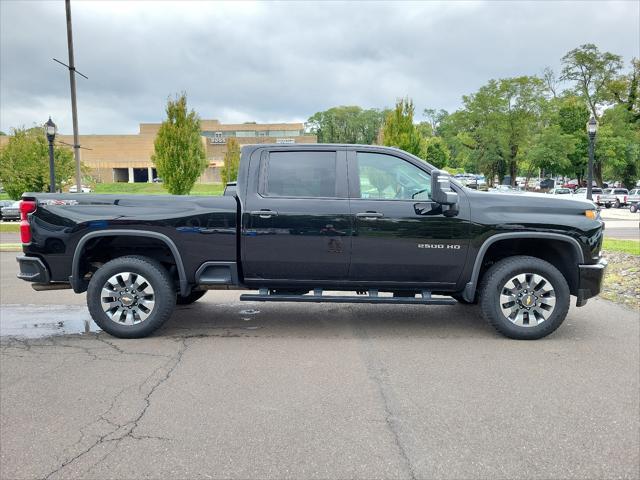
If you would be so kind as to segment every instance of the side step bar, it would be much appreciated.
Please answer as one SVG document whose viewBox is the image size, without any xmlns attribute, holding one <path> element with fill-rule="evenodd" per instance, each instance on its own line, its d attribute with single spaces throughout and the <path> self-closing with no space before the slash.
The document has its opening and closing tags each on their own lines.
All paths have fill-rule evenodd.
<svg viewBox="0 0 640 480">
<path fill-rule="evenodd" d="M 242 294 L 239 299 L 242 301 L 286 302 L 338 303 L 368 303 L 391 304 L 412 304 L 445 305 L 453 305 L 458 303 L 454 298 L 444 297 L 433 298 L 430 291 L 423 291 L 420 297 L 398 297 L 378 296 L 378 290 L 369 290 L 367 295 L 351 296 L 323 295 L 323 289 L 314 289 L 311 294 L 297 295 L 271 293 L 269 289 L 265 288 L 261 288 L 258 294 Z"/>
</svg>

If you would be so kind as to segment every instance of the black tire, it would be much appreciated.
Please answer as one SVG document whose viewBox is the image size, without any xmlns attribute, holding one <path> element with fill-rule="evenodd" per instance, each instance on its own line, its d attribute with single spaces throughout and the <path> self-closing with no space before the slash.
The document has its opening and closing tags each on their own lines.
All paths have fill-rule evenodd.
<svg viewBox="0 0 640 480">
<path fill-rule="evenodd" d="M 548 335 L 557 329 L 563 322 L 568 312 L 570 303 L 570 292 L 566 280 L 560 271 L 549 263 L 536 257 L 524 256 L 514 256 L 502 260 L 493 265 L 485 274 L 481 283 L 479 301 L 483 317 L 499 332 L 509 338 L 527 340 L 539 339 Z M 514 323 L 502 312 L 500 296 L 505 285 L 514 277 L 520 274 L 533 274 L 540 275 L 549 282 L 555 293 L 555 305 L 548 318 L 534 326 L 521 326 Z"/>
<path fill-rule="evenodd" d="M 455 299 L 459 303 L 465 305 L 476 305 L 478 302 L 477 296 L 471 303 L 463 298 L 462 295 L 458 294 L 451 295 L 451 297 Z"/>
<path fill-rule="evenodd" d="M 638 210 L 638 205 L 636 204 L 632 204 L 630 207 L 630 212 L 632 213 L 636 213 Z"/>
<path fill-rule="evenodd" d="M 191 304 L 195 302 L 204 296 L 206 292 L 206 290 L 202 291 L 192 291 L 189 295 L 185 296 L 178 294 L 176 298 L 176 305 L 187 305 Z"/>
<path fill-rule="evenodd" d="M 612 204 L 611 206 L 611 203 L 606 203 L 604 204 L 605 208 L 609 209 L 610 207 L 611 209 Z"/>
<path fill-rule="evenodd" d="M 92 318 L 101 329 L 115 337 L 124 338 L 140 338 L 148 336 L 160 327 L 172 314 L 175 306 L 176 298 L 175 288 L 167 271 L 158 261 L 142 256 L 125 256 L 111 260 L 97 270 L 91 278 L 87 292 L 87 304 Z M 128 325 L 122 324 L 111 318 L 103 308 L 102 299 L 110 297 L 102 297 L 103 288 L 111 278 L 125 272 L 130 272 L 144 278 L 153 291 L 152 299 L 155 303 L 148 311 L 148 317 L 134 324 Z M 126 316 L 126 307 L 115 307 L 122 309 Z M 117 287 L 122 295 L 122 287 Z"/>
<path fill-rule="evenodd" d="M 619 199 L 616 199 L 615 204 L 614 202 L 614 207 L 617 208 L 621 208 L 622 205 Z"/>
</svg>

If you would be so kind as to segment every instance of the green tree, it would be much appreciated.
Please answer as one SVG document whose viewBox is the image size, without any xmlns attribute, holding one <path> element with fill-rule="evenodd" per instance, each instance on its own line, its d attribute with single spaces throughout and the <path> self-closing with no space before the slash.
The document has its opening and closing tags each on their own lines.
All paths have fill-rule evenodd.
<svg viewBox="0 0 640 480">
<path fill-rule="evenodd" d="M 186 95 L 182 94 L 174 99 L 168 99 L 166 110 L 167 118 L 162 124 L 154 142 L 154 152 L 152 159 L 158 171 L 159 176 L 163 178 L 163 184 L 171 194 L 183 195 L 189 193 L 198 177 L 203 173 L 207 165 L 204 147 L 201 139 L 200 120 L 194 110 L 188 111 Z"/>
<path fill-rule="evenodd" d="M 385 117 L 386 110 L 371 109 L 365 110 L 358 106 L 338 106 L 316 113 L 307 120 L 306 127 L 309 132 L 317 135 L 319 143 L 374 144 Z"/>
<path fill-rule="evenodd" d="M 425 140 L 425 160 L 430 164 L 440 169 L 445 167 L 449 164 L 450 153 L 446 143 L 441 137 L 432 137 Z"/>
<path fill-rule="evenodd" d="M 239 144 L 234 137 L 230 137 L 227 141 L 227 150 L 224 156 L 224 165 L 221 170 L 221 176 L 223 184 L 226 184 L 237 180 L 239 166 L 241 153 Z"/>
<path fill-rule="evenodd" d="M 621 104 L 605 111 L 602 118 L 602 123 L 596 138 L 596 156 L 603 164 L 603 173 L 608 179 L 619 180 L 628 188 L 633 188 L 640 175 L 640 130 L 632 120 L 633 113 L 628 110 L 625 105 Z"/>
<path fill-rule="evenodd" d="M 593 116 L 598 118 L 598 109 L 607 99 L 609 84 L 615 79 L 623 64 L 621 56 L 608 52 L 601 52 L 595 44 L 585 44 L 568 52 L 562 59 L 563 65 L 561 79 L 575 83 L 574 87 L 577 93 L 586 101 Z"/>
<path fill-rule="evenodd" d="M 0 181 L 11 199 L 19 199 L 22 193 L 29 191 L 37 192 L 48 191 L 49 185 L 49 159 L 48 144 L 42 129 L 37 127 L 29 129 L 14 129 L 7 144 L 0 151 Z M 61 188 L 62 183 L 70 179 L 74 173 L 74 165 L 73 154 L 69 148 L 55 146 L 54 151 L 54 159 L 56 190 Z"/>
<path fill-rule="evenodd" d="M 571 170 L 571 156 L 575 150 L 576 139 L 573 135 L 564 133 L 559 125 L 552 125 L 543 129 L 533 137 L 529 145 L 523 149 L 524 169 L 528 180 L 538 169 L 559 173 L 565 173 Z"/>
<path fill-rule="evenodd" d="M 566 173 L 582 182 L 586 176 L 588 153 L 588 137 L 585 129 L 585 125 L 589 116 L 589 111 L 587 106 L 580 97 L 570 94 L 554 101 L 555 110 L 552 115 L 550 123 L 558 125 L 563 133 L 573 136 L 574 142 L 574 151 L 568 155 L 570 166 L 564 171 L 555 170 L 549 167 L 549 170 L 558 173 Z"/>
<path fill-rule="evenodd" d="M 387 146 L 393 146 L 402 149 L 419 157 L 424 158 L 424 151 L 425 147 L 423 138 L 413 122 L 414 112 L 414 106 L 413 101 L 408 98 L 398 100 L 393 111 L 390 111 L 387 115 L 382 130 L 382 143 Z"/>
</svg>

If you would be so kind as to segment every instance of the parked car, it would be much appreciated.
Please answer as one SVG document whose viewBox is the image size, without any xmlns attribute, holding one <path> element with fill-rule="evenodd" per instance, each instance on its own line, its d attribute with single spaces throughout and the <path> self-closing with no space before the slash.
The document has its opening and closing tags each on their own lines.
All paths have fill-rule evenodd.
<svg viewBox="0 0 640 480">
<path fill-rule="evenodd" d="M 2 214 L 2 221 L 20 221 L 20 201 L 12 201 L 9 205 L 1 208 Z"/>
<path fill-rule="evenodd" d="M 573 191 L 569 188 L 561 187 L 557 188 L 554 188 L 550 190 L 547 194 L 556 195 L 571 195 Z"/>
<path fill-rule="evenodd" d="M 0 220 L 4 219 L 3 218 L 2 213 L 2 209 L 11 205 L 16 202 L 10 200 L 0 200 Z"/>
<path fill-rule="evenodd" d="M 524 193 L 520 190 L 519 190 L 512 186 L 508 185 L 498 185 L 490 189 L 487 190 L 491 192 L 502 193 L 506 193 L 517 194 Z"/>
<path fill-rule="evenodd" d="M 596 187 L 592 187 L 592 199 L 594 203 L 598 204 L 599 198 L 602 193 L 603 193 L 603 189 Z M 574 198 L 578 198 L 587 199 L 587 188 L 583 187 L 573 192 Z"/>
<path fill-rule="evenodd" d="M 119 337 L 135 338 L 150 335 L 170 317 L 176 304 L 195 303 L 209 289 L 249 289 L 257 292 L 241 294 L 240 301 L 437 305 L 480 302 L 482 315 L 501 333 L 515 339 L 537 339 L 552 333 L 565 320 L 573 294 L 579 307 L 599 293 L 607 262 L 600 257 L 604 227 L 592 202 L 570 199 L 560 202 L 543 195 L 532 196 L 477 192 L 466 188 L 416 156 L 394 148 L 378 146 L 317 144 L 297 145 L 243 145 L 237 182 L 228 183 L 223 196 L 88 195 L 24 193 L 21 207 L 26 220 L 21 231 L 24 254 L 18 257 L 20 278 L 32 282 L 36 290 L 71 288 L 77 293 L 86 292 L 90 315 L 104 331 Z M 56 228 L 56 242 L 62 242 L 64 255 L 47 247 L 50 232 Z M 354 292 L 344 296 L 325 295 L 325 290 Z"/>
<path fill-rule="evenodd" d="M 81 193 L 91 193 L 92 191 L 90 187 L 85 185 L 81 185 Z M 77 193 L 77 185 L 74 184 L 69 187 L 69 193 Z"/>
<path fill-rule="evenodd" d="M 620 208 L 627 205 L 628 201 L 629 191 L 624 188 L 613 188 L 609 189 L 605 189 L 603 193 L 599 196 L 598 203 L 599 205 L 603 205 L 607 208 L 611 208 L 612 206 L 616 208 Z"/>
<path fill-rule="evenodd" d="M 550 178 L 546 178 L 541 180 L 539 184 L 539 188 L 542 190 L 546 190 L 551 189 L 555 187 L 555 181 Z"/>
<path fill-rule="evenodd" d="M 633 213 L 637 212 L 639 208 L 640 202 L 640 188 L 636 188 L 630 191 L 629 192 L 627 202 L 630 206 L 630 211 Z"/>
</svg>

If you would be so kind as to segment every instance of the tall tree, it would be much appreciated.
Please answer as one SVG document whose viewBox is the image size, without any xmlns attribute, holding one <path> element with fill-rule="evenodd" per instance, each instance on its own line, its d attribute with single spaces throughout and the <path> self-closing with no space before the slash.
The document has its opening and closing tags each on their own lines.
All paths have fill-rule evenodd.
<svg viewBox="0 0 640 480">
<path fill-rule="evenodd" d="M 606 100 L 608 85 L 616 76 L 622 67 L 622 58 L 618 55 L 608 52 L 601 52 L 595 44 L 585 44 L 568 52 L 561 60 L 563 65 L 561 79 L 575 83 L 575 89 L 586 101 L 593 116 L 598 117 L 598 110 Z"/>
<path fill-rule="evenodd" d="M 310 132 L 317 135 L 319 143 L 373 144 L 376 139 L 385 117 L 386 110 L 370 109 L 366 110 L 356 106 L 338 106 L 316 113 L 307 120 L 306 127 Z"/>
<path fill-rule="evenodd" d="M 237 180 L 238 173 L 241 153 L 239 144 L 234 137 L 230 137 L 226 143 L 227 150 L 224 156 L 224 165 L 221 170 L 221 174 L 223 185 Z"/>
<path fill-rule="evenodd" d="M 382 143 L 387 146 L 394 146 L 413 154 L 424 159 L 424 140 L 413 122 L 414 114 L 414 105 L 412 100 L 408 98 L 399 99 L 395 105 L 395 109 L 387 114 L 382 130 Z"/>
<path fill-rule="evenodd" d="M 24 191 L 40 192 L 48 190 L 49 182 L 49 162 L 48 145 L 41 128 L 33 128 L 29 129 L 15 129 L 7 144 L 0 151 L 0 181 L 11 199 L 18 199 Z M 75 166 L 72 153 L 69 148 L 55 146 L 54 151 L 54 160 L 56 189 L 60 189 L 63 183 L 71 178 L 75 171 Z"/>
<path fill-rule="evenodd" d="M 169 193 L 181 195 L 188 194 L 198 178 L 204 171 L 207 165 L 204 147 L 201 138 L 200 119 L 194 110 L 188 111 L 186 94 L 184 93 L 174 99 L 168 98 L 166 110 L 167 119 L 163 121 L 154 142 L 154 152 L 152 159 Z"/>
<path fill-rule="evenodd" d="M 440 169 L 446 167 L 449 162 L 450 152 L 444 140 L 440 137 L 432 137 L 425 140 L 425 160 L 430 164 Z"/>
</svg>

